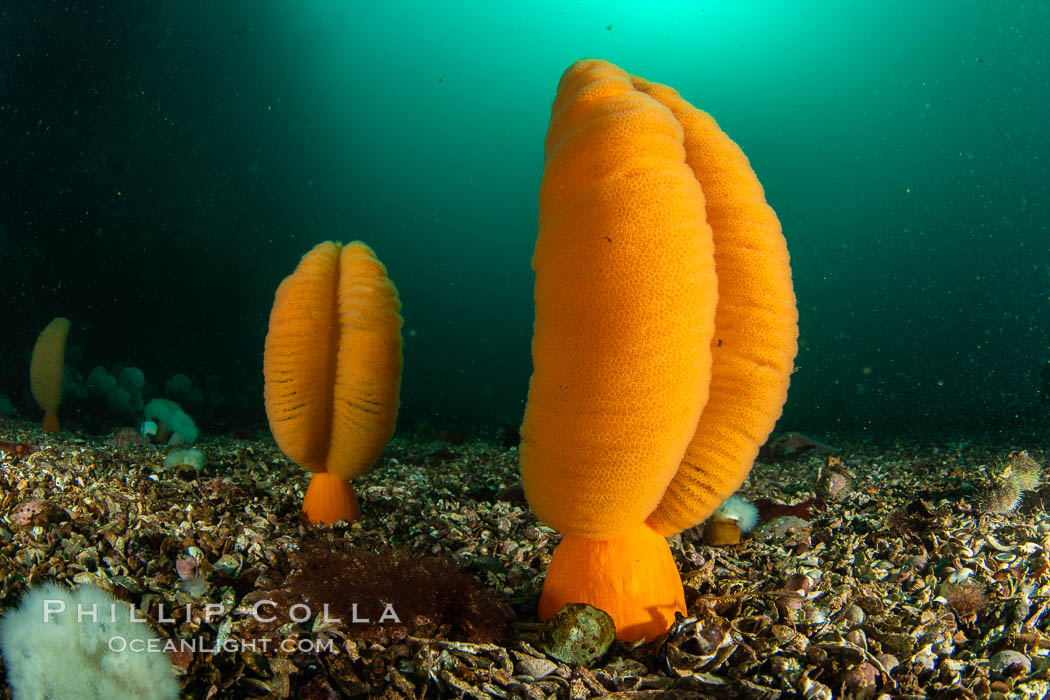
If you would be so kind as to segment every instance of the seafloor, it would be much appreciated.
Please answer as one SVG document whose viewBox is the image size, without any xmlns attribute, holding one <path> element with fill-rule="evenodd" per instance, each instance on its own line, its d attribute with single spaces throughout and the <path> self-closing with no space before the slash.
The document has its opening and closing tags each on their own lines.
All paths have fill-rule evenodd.
<svg viewBox="0 0 1050 700">
<path fill-rule="evenodd" d="M 198 446 L 209 459 L 202 470 L 163 467 L 166 448 L 150 445 L 116 446 L 66 433 L 44 434 L 28 423 L 0 422 L 0 606 L 9 610 L 27 588 L 48 580 L 96 583 L 140 608 L 164 639 L 197 639 L 206 650 L 171 654 L 185 697 L 343 698 L 347 697 L 616 698 L 1044 697 L 1049 690 L 1050 523 L 1037 477 L 1015 482 L 1017 449 L 1044 465 L 1047 453 L 1037 445 L 835 443 L 837 452 L 788 441 L 784 449 L 764 452 L 740 494 L 759 506 L 760 524 L 736 546 L 707 547 L 698 528 L 672 540 L 685 587 L 689 612 L 663 640 L 633 648 L 616 643 L 590 668 L 559 662 L 542 652 L 534 613 L 543 573 L 559 536 L 533 518 L 520 488 L 514 447 L 487 441 L 448 443 L 396 438 L 370 473 L 356 482 L 364 517 L 351 525 L 308 527 L 298 518 L 307 474 L 283 457 L 270 439 L 205 438 Z M 275 601 L 277 621 L 259 622 L 248 612 L 259 599 Z M 312 608 L 314 617 L 295 623 L 288 612 L 296 602 Z M 316 610 L 327 601 L 339 623 L 325 622 Z M 376 621 L 388 603 L 401 623 Z M 222 604 L 222 612 L 204 621 L 204 604 Z M 278 640 L 293 640 L 303 650 L 281 650 Z M 260 652 L 261 639 L 276 643 Z"/>
</svg>

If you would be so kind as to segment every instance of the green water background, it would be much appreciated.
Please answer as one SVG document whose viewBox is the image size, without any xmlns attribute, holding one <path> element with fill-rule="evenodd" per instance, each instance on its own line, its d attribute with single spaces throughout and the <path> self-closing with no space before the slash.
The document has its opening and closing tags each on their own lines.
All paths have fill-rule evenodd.
<svg viewBox="0 0 1050 700">
<path fill-rule="evenodd" d="M 558 77 L 578 57 L 600 56 L 653 81 L 669 84 L 712 115 L 749 156 L 788 237 L 801 319 L 800 352 L 782 427 L 818 434 L 852 428 L 880 438 L 918 432 L 933 435 L 1045 435 L 1050 421 L 1050 241 L 1048 215 L 1050 4 L 1003 2 L 387 2 L 240 0 L 215 2 L 46 2 L 15 0 L 0 10 L 0 134 L 4 143 L 0 230 L 0 299 L 8 323 L 0 338 L 0 389 L 29 417 L 26 368 L 33 337 L 54 314 L 72 318 L 71 357 L 85 375 L 94 363 L 141 366 L 155 391 L 175 371 L 219 387 L 228 398 L 227 424 L 261 418 L 261 355 L 272 292 L 305 251 L 323 239 L 363 239 L 375 249 L 400 289 L 406 325 L 401 427 L 475 428 L 519 422 L 527 387 L 532 316 L 530 255 L 534 244 L 543 138 Z"/>
</svg>

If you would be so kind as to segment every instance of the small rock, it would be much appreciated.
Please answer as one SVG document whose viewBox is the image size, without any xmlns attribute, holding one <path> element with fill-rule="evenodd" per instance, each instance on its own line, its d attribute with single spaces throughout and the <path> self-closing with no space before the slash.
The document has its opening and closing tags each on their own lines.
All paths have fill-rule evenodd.
<svg viewBox="0 0 1050 700">
<path fill-rule="evenodd" d="M 8 516 L 8 521 L 15 527 L 28 527 L 41 526 L 51 523 L 58 523 L 69 519 L 69 514 L 61 507 L 49 501 L 41 499 L 33 499 L 21 503 L 11 510 Z"/>
<path fill-rule="evenodd" d="M 887 672 L 891 672 L 900 665 L 900 661 L 893 655 L 888 653 L 878 654 L 877 658 Z"/>
<path fill-rule="evenodd" d="M 818 681 L 811 680 L 804 672 L 796 687 L 800 692 L 801 696 L 807 700 L 833 700 L 834 694 L 828 686 Z"/>
<path fill-rule="evenodd" d="M 557 664 L 547 659 L 531 657 L 526 657 L 515 663 L 514 670 L 517 675 L 525 675 L 537 679 L 547 676 L 557 668 Z"/>
<path fill-rule="evenodd" d="M 844 685 L 857 697 L 868 697 L 874 695 L 879 674 L 878 670 L 872 665 L 866 662 L 861 662 L 850 667 L 844 675 Z"/>
<path fill-rule="evenodd" d="M 1011 650 L 1004 650 L 998 652 L 992 656 L 990 663 L 990 671 L 993 678 L 1001 678 L 1005 676 L 1011 676 L 1026 675 L 1030 673 L 1032 668 L 1032 663 L 1029 657 L 1022 653 Z"/>
<path fill-rule="evenodd" d="M 843 613 L 843 618 L 852 625 L 858 625 L 863 623 L 866 618 L 866 614 L 862 608 L 855 604 L 850 604 Z"/>
<path fill-rule="evenodd" d="M 587 604 L 577 603 L 570 603 L 563 606 L 560 611 L 544 624 L 538 639 L 538 648 L 554 658 L 569 664 L 585 666 L 589 666 L 599 660 L 608 650 L 615 638 L 615 625 L 611 617 L 605 612 Z"/>
<path fill-rule="evenodd" d="M 814 451 L 820 454 L 833 454 L 839 452 L 839 449 L 818 441 L 796 432 L 789 432 L 780 435 L 764 444 L 760 451 L 762 458 L 768 461 L 778 461 L 795 457 L 810 451 Z"/>
<path fill-rule="evenodd" d="M 813 581 L 808 575 L 796 573 L 789 577 L 784 585 L 784 590 L 793 593 L 794 595 L 781 597 L 776 600 L 776 603 L 781 612 L 796 611 L 801 610 L 805 599 L 812 588 Z"/>
<path fill-rule="evenodd" d="M 844 498 L 849 492 L 850 481 L 846 475 L 838 471 L 832 470 L 828 470 L 823 475 L 817 485 L 816 495 L 829 501 L 838 501 Z"/>
<path fill-rule="evenodd" d="M 214 563 L 214 569 L 229 577 L 234 578 L 239 574 L 243 563 L 242 557 L 238 554 L 232 554 L 226 553 Z"/>
<path fill-rule="evenodd" d="M 107 445 L 118 447 L 127 447 L 148 445 L 149 441 L 142 435 L 138 429 L 129 427 L 125 427 L 116 431 L 111 438 L 105 441 Z"/>
<path fill-rule="evenodd" d="M 206 498 L 241 497 L 250 495 L 250 491 L 244 486 L 234 482 L 226 478 L 217 477 L 201 483 L 201 490 Z"/>
<path fill-rule="evenodd" d="M 1011 685 L 1000 680 L 995 680 L 990 683 L 988 688 L 989 692 L 987 696 L 990 700 L 1008 700 L 1009 695 L 1011 692 Z"/>
<path fill-rule="evenodd" d="M 193 556 L 179 557 L 175 562 L 176 570 L 180 579 L 184 581 L 196 577 L 198 568 L 198 562 Z"/>
<path fill-rule="evenodd" d="M 867 649 L 867 641 L 865 631 L 861 628 L 857 627 L 850 630 L 846 633 L 846 640 L 855 646 L 863 649 Z"/>
<path fill-rule="evenodd" d="M 168 657 L 176 671 L 177 675 L 185 675 L 192 663 L 194 654 L 192 652 L 184 650 L 174 650 L 168 652 Z"/>
<path fill-rule="evenodd" d="M 907 560 L 907 565 L 909 566 L 917 572 L 921 573 L 925 570 L 929 563 L 928 557 L 924 555 L 914 555 Z"/>
<path fill-rule="evenodd" d="M 805 574 L 795 573 L 788 577 L 784 585 L 784 589 L 806 595 L 812 590 L 813 582 L 812 578 Z"/>
<path fill-rule="evenodd" d="M 800 679 L 802 671 L 802 665 L 796 657 L 779 656 L 773 656 L 770 660 L 770 668 L 772 672 L 776 677 L 787 681 L 793 683 Z"/>
<path fill-rule="evenodd" d="M 812 528 L 811 523 L 799 517 L 787 515 L 777 517 L 759 526 L 754 533 L 755 540 L 773 543 L 785 538 L 789 535 L 807 532 Z"/>
<path fill-rule="evenodd" d="M 935 656 L 929 651 L 923 650 L 913 655 L 911 660 L 914 666 L 918 667 L 924 670 L 932 671 L 935 670 L 936 660 Z"/>
</svg>

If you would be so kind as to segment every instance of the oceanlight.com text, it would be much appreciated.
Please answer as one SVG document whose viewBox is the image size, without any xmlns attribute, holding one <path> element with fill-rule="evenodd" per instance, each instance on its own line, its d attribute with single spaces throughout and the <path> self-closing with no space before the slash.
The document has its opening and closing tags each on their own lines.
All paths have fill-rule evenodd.
<svg viewBox="0 0 1050 700">
<path fill-rule="evenodd" d="M 182 652 L 215 654 L 220 652 L 233 653 L 250 651 L 264 654 L 271 651 L 323 653 L 335 651 L 333 639 L 316 640 L 306 638 L 300 639 L 287 638 L 278 641 L 269 639 L 247 640 L 226 639 L 220 644 L 215 644 L 202 638 L 161 640 L 156 638 L 148 639 L 129 639 L 119 636 L 109 638 L 108 646 L 111 651 L 117 653 L 129 652 L 136 653 L 169 653 Z"/>
</svg>

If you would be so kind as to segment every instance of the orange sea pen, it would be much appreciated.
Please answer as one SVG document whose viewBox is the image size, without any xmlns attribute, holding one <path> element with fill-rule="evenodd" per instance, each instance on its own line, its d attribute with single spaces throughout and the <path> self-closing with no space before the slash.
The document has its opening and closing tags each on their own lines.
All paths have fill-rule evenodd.
<svg viewBox="0 0 1050 700">
<path fill-rule="evenodd" d="M 30 368 L 31 392 L 35 400 L 45 412 L 42 427 L 46 431 L 58 431 L 59 425 L 57 414 L 61 402 L 65 346 L 72 322 L 62 317 L 55 317 L 38 336 L 32 352 Z"/>
<path fill-rule="evenodd" d="M 396 421 L 402 364 L 400 304 L 397 291 L 373 251 L 360 240 L 344 245 L 327 241 L 305 254 L 294 272 L 277 289 L 264 350 L 265 407 L 271 430 L 279 447 L 289 458 L 313 473 L 302 507 L 310 523 L 327 523 L 358 518 L 361 512 L 350 480 L 369 469 L 392 436 Z"/>
<path fill-rule="evenodd" d="M 538 516 L 564 535 L 548 569 L 538 612 L 546 619 L 568 602 L 586 602 L 610 612 L 622 640 L 659 636 L 685 607 L 681 582 L 665 537 L 702 521 L 740 485 L 781 410 L 796 348 L 797 318 L 786 246 L 778 224 L 744 155 L 709 116 L 687 104 L 673 89 L 635 78 L 605 61 L 588 60 L 575 63 L 563 75 L 552 110 L 540 196 L 539 233 L 533 258 L 536 316 L 532 349 L 534 369 L 522 431 L 521 460 L 525 493 Z"/>
</svg>

